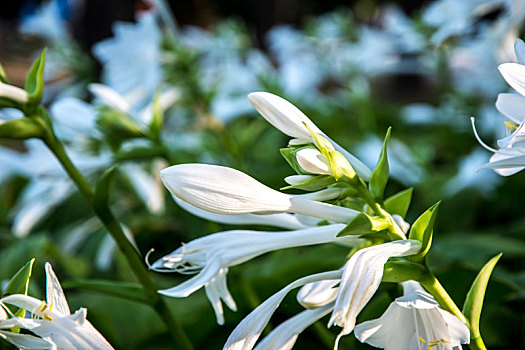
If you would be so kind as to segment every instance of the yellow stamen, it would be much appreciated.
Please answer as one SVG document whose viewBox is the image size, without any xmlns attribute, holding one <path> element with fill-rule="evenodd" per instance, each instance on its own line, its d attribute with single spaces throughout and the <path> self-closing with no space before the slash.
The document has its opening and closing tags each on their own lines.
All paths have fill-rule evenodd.
<svg viewBox="0 0 525 350">
<path fill-rule="evenodd" d="M 49 314 L 45 313 L 43 318 L 46 320 L 51 321 L 53 320 L 53 317 Z"/>
<path fill-rule="evenodd" d="M 505 121 L 504 123 L 508 129 L 512 132 L 516 130 L 517 130 L 518 126 L 508 121 Z"/>
<path fill-rule="evenodd" d="M 54 302 L 51 302 L 50 306 L 49 304 L 49 312 L 51 312 L 54 305 Z"/>
<path fill-rule="evenodd" d="M 45 301 L 42 301 L 42 303 L 40 307 L 38 308 L 38 312 L 42 312 L 46 309 L 47 305 Z"/>
<path fill-rule="evenodd" d="M 422 343 L 426 343 L 426 341 L 420 336 L 419 335 L 419 339 Z"/>
</svg>

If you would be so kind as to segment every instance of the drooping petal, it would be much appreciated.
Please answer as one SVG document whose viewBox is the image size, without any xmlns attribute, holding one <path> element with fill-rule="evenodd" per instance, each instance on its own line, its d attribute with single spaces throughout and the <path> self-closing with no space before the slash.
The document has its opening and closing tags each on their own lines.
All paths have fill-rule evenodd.
<svg viewBox="0 0 525 350">
<path fill-rule="evenodd" d="M 333 308 L 333 303 L 311 310 L 304 311 L 284 322 L 277 327 L 258 344 L 255 348 L 255 350 L 272 350 L 276 349 L 283 350 L 290 350 L 294 345 L 299 334 L 309 326 L 329 313 Z"/>
<path fill-rule="evenodd" d="M 499 70 L 503 77 L 512 88 L 525 97 L 525 66 L 517 63 L 505 63 L 498 66 Z"/>
<path fill-rule="evenodd" d="M 45 340 L 28 334 L 24 334 L 16 333 L 5 331 L 0 330 L 0 339 L 3 339 L 14 345 L 16 347 L 22 349 L 50 349 L 53 345 Z"/>
<path fill-rule="evenodd" d="M 509 120 L 516 124 L 521 124 L 525 117 L 525 97 L 521 95 L 513 93 L 500 93 L 496 101 L 495 105 L 499 112 L 506 116 Z"/>
<path fill-rule="evenodd" d="M 313 216 L 332 221 L 346 223 L 359 213 L 355 210 L 300 198 L 278 192 L 262 184 L 248 175 L 234 169 L 220 166 L 203 164 L 180 164 L 161 170 L 161 179 L 172 194 L 193 205 L 205 210 L 220 214 L 241 214 L 263 212 L 290 212 Z"/>
<path fill-rule="evenodd" d="M 337 349 L 338 342 L 341 337 L 352 332 L 356 322 L 356 318 L 359 313 L 371 298 L 380 284 L 383 273 L 383 267 L 387 260 L 392 257 L 399 257 L 414 254 L 419 250 L 421 246 L 420 242 L 413 240 L 402 240 L 386 243 L 362 249 L 356 252 L 348 261 L 345 265 L 333 313 L 329 321 L 329 326 L 336 325 L 343 327 L 343 329 L 337 338 L 335 348 Z"/>
<path fill-rule="evenodd" d="M 224 322 L 224 317 L 222 304 L 221 299 L 224 301 L 231 310 L 236 311 L 237 309 L 235 302 L 232 297 L 228 290 L 226 283 L 226 275 L 229 269 L 225 268 L 222 268 L 217 275 L 210 282 L 205 285 L 206 294 L 215 312 L 218 324 L 223 326 Z"/>
<path fill-rule="evenodd" d="M 46 300 L 49 305 L 53 305 L 54 309 L 59 312 L 63 315 L 70 315 L 71 313 L 66 299 L 64 293 L 58 280 L 50 264 L 47 262 L 45 263 L 46 279 Z"/>
<path fill-rule="evenodd" d="M 326 279 L 336 279 L 341 277 L 341 271 L 332 271 L 308 276 L 293 282 L 266 300 L 241 321 L 230 335 L 226 343 L 223 348 L 225 350 L 249 350 L 253 348 L 259 336 L 271 317 L 286 295 L 293 289 L 308 283 Z"/>
</svg>

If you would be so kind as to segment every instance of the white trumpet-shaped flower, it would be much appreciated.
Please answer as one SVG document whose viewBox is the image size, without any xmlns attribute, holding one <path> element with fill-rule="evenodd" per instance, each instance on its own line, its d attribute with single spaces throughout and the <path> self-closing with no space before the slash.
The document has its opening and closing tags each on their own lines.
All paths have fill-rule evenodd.
<svg viewBox="0 0 525 350">
<path fill-rule="evenodd" d="M 11 321 L 9 321 L 7 313 L 1 305 L 0 308 L 0 338 L 12 344 L 18 348 L 25 349 L 49 349 L 53 345 L 45 340 L 29 334 L 23 334 L 12 332 L 6 329 L 12 328 Z"/>
<path fill-rule="evenodd" d="M 415 281 L 402 282 L 405 295 L 396 299 L 380 318 L 362 323 L 356 326 L 355 335 L 361 342 L 365 342 L 375 347 L 390 350 L 411 350 L 430 349 L 451 350 L 469 343 L 470 335 L 468 327 L 458 318 L 449 312 L 441 309 L 435 299 L 428 293 Z"/>
<path fill-rule="evenodd" d="M 186 297 L 204 286 L 217 317 L 217 321 L 220 325 L 224 322 L 222 305 L 220 299 L 224 300 L 231 309 L 235 311 L 235 304 L 226 286 L 226 276 L 229 267 L 240 264 L 262 254 L 275 250 L 293 247 L 343 241 L 347 244 L 355 244 L 359 243 L 359 238 L 351 236 L 336 238 L 337 233 L 345 227 L 340 224 L 336 224 L 292 231 L 270 232 L 240 230 L 220 232 L 202 237 L 185 244 L 170 254 L 163 257 L 151 265 L 151 269 L 161 272 L 177 272 L 185 274 L 199 273 L 194 277 L 172 288 L 158 291 L 162 294 L 173 297 Z"/>
<path fill-rule="evenodd" d="M 348 261 L 344 267 L 339 289 L 332 315 L 329 321 L 329 326 L 336 325 L 344 328 L 336 339 L 335 349 L 337 349 L 338 343 L 341 337 L 350 333 L 354 328 L 357 316 L 371 298 L 377 289 L 381 281 L 383 274 L 383 268 L 388 259 L 392 257 L 400 257 L 414 254 L 420 250 L 421 246 L 419 241 L 411 240 L 400 240 L 386 243 L 362 249 L 356 252 Z"/>
<path fill-rule="evenodd" d="M 181 199 L 199 208 L 218 214 L 237 214 L 275 212 L 290 212 L 319 218 L 336 222 L 346 223 L 355 217 L 359 212 L 351 209 L 315 201 L 297 196 L 287 195 L 267 187 L 251 177 L 235 169 L 220 166 L 203 164 L 182 164 L 169 167 L 161 171 L 161 179 L 170 192 Z"/>
<path fill-rule="evenodd" d="M 212 213 L 192 205 L 173 195 L 171 196 L 179 206 L 190 213 L 194 215 L 207 220 L 225 224 L 229 224 L 240 225 L 244 224 L 251 225 L 264 225 L 293 230 L 311 227 L 300 221 L 296 215 L 288 213 L 262 214 L 243 214 L 229 215 Z"/>
<path fill-rule="evenodd" d="M 267 324 L 269 320 L 284 298 L 289 292 L 295 288 L 300 287 L 306 284 L 323 280 L 337 279 L 341 277 L 341 271 L 330 271 L 304 277 L 293 282 L 266 300 L 241 321 L 227 339 L 227 341 L 223 348 L 225 350 L 252 350 L 261 333 Z M 299 326 L 294 330 L 300 331 Z M 305 319 L 302 325 L 307 324 Z"/>
<path fill-rule="evenodd" d="M 312 138 L 308 129 L 328 139 L 334 146 L 334 148 L 345 156 L 359 176 L 367 181 L 370 179 L 372 172 L 366 165 L 332 140 L 317 127 L 307 116 L 291 103 L 280 97 L 266 92 L 255 92 L 248 95 L 249 100 L 258 112 L 271 124 L 285 134 L 289 136 L 305 142 L 312 142 Z"/>
<path fill-rule="evenodd" d="M 31 314 L 30 318 L 13 317 L 2 322 L 2 327 L 9 328 L 20 328 L 28 330 L 50 343 L 49 348 L 54 349 L 101 350 L 113 348 L 86 318 L 87 310 L 82 308 L 71 314 L 68 304 L 59 282 L 49 263 L 46 263 L 46 302 L 26 295 L 15 294 L 0 299 L 0 304 L 7 305 L 12 305 L 24 309 Z"/>
<path fill-rule="evenodd" d="M 6 98 L 20 103 L 24 103 L 28 102 L 29 97 L 26 91 L 22 89 L 15 86 L 0 82 L 0 97 Z"/>
</svg>

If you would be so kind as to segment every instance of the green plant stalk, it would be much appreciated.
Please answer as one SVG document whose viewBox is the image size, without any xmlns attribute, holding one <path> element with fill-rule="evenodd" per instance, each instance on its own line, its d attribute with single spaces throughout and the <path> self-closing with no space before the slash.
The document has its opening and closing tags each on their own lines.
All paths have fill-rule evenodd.
<svg viewBox="0 0 525 350">
<path fill-rule="evenodd" d="M 449 295 L 444 288 L 433 274 L 427 269 L 427 276 L 420 282 L 427 291 L 433 295 L 443 309 L 450 312 L 457 317 L 471 329 L 468 321 Z M 469 345 L 470 349 L 475 350 L 487 350 L 482 339 L 480 335 L 479 337 L 475 338 L 471 338 L 471 342 Z"/>
<path fill-rule="evenodd" d="M 141 258 L 125 235 L 119 223 L 111 211 L 109 207 L 101 208 L 96 208 L 92 205 L 96 214 L 116 242 L 119 248 L 126 258 L 135 276 L 150 298 L 150 304 L 161 318 L 167 327 L 169 333 L 171 333 L 175 341 L 181 349 L 193 349 L 192 344 L 182 328 L 177 322 L 169 310 L 167 305 L 157 292 L 157 289 L 147 270 L 144 266 Z M 43 140 L 47 146 L 54 154 L 79 190 L 88 201 L 93 204 L 94 194 L 88 182 L 75 166 L 67 154 L 61 142 L 58 140 L 53 132 L 48 130 Z"/>
</svg>

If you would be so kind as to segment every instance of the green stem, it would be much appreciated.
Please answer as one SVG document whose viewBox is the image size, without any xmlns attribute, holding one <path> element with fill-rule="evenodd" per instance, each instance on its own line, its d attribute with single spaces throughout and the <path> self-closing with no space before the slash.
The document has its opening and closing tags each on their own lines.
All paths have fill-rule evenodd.
<svg viewBox="0 0 525 350">
<path fill-rule="evenodd" d="M 472 350 L 487 350 L 487 349 L 480 335 L 479 337 L 473 338 L 471 338 L 471 343 L 469 344 L 469 348 Z"/>
<path fill-rule="evenodd" d="M 104 208 L 95 208 L 93 205 L 94 194 L 88 182 L 75 166 L 67 154 L 62 144 L 56 137 L 52 131 L 49 131 L 43 139 L 44 142 L 57 158 L 69 176 L 87 200 L 91 203 L 96 214 L 107 230 L 113 237 L 119 248 L 126 258 L 134 274 L 143 287 L 150 300 L 150 304 L 164 322 L 175 341 L 181 349 L 193 349 L 192 344 L 182 328 L 177 322 L 169 310 L 165 302 L 157 292 L 157 289 L 146 268 L 144 267 L 142 259 L 124 233 L 120 224 L 107 206 Z"/>
<path fill-rule="evenodd" d="M 469 325 L 468 321 L 449 295 L 444 288 L 433 274 L 427 269 L 428 272 L 427 277 L 421 283 L 428 292 L 433 295 L 443 309 L 448 311 L 457 317 L 464 323 L 468 326 Z"/>
</svg>

